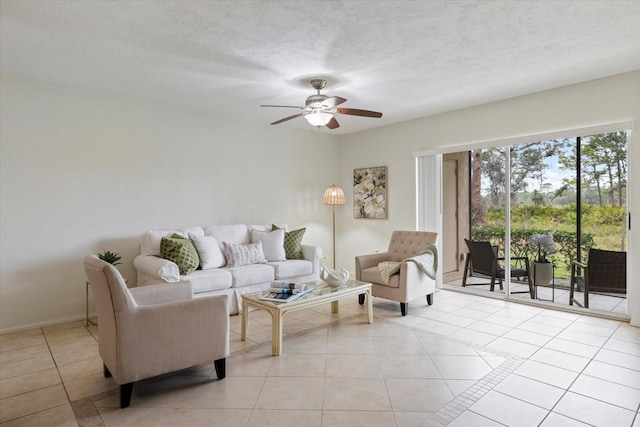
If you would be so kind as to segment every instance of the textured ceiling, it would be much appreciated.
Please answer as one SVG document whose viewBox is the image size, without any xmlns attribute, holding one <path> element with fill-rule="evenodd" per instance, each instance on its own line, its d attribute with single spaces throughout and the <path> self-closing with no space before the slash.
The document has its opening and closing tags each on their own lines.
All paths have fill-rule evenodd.
<svg viewBox="0 0 640 427">
<path fill-rule="evenodd" d="M 314 129 L 302 117 L 279 125 L 342 134 L 521 95 L 624 72 L 640 69 L 640 1 L 328 1 L 126 1 L 0 0 L 0 65 L 2 73 L 21 75 L 62 85 L 90 89 L 210 112 L 212 116 L 234 116 L 254 125 L 264 125 L 297 112 L 291 109 L 259 108 L 260 104 L 304 105 L 305 97 L 314 93 L 308 82 L 313 77 L 325 77 L 329 82 L 323 93 L 348 98 L 343 107 L 377 110 L 385 114 L 379 119 L 338 115 L 341 126 L 338 130 Z"/>
</svg>

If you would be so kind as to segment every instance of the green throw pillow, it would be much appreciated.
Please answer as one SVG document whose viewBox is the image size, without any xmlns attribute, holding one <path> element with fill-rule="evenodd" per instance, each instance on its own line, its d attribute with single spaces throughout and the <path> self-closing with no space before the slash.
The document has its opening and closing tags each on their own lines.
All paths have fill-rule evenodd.
<svg viewBox="0 0 640 427">
<path fill-rule="evenodd" d="M 284 243 L 284 247 L 287 259 L 303 259 L 303 256 L 301 248 L 301 244 L 303 236 L 307 228 L 302 228 L 297 230 L 293 230 L 289 232 L 285 232 Z M 272 224 L 272 231 L 280 229 L 280 227 Z"/>
<path fill-rule="evenodd" d="M 177 234 L 174 234 L 169 237 L 164 237 L 161 239 L 160 250 L 161 257 L 174 262 L 178 266 L 180 275 L 187 275 L 196 270 L 200 262 L 198 254 L 195 248 L 189 239 L 183 237 Z"/>
</svg>

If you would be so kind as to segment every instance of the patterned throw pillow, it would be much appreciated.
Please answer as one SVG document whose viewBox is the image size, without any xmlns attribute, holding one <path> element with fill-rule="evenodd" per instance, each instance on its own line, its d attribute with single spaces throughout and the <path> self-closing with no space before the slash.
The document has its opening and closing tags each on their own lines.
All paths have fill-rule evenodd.
<svg viewBox="0 0 640 427">
<path fill-rule="evenodd" d="M 198 268 L 200 262 L 198 254 L 195 248 L 189 239 L 174 233 L 171 237 L 162 237 L 160 245 L 160 253 L 161 257 L 176 263 L 179 269 L 180 275 L 187 275 L 194 271 Z"/>
<path fill-rule="evenodd" d="M 226 258 L 226 267 L 234 267 L 253 264 L 262 264 L 267 262 L 263 251 L 262 242 L 242 245 L 243 244 L 236 244 L 225 242 L 223 242 L 225 258 Z"/>
<path fill-rule="evenodd" d="M 303 259 L 303 256 L 301 246 L 302 239 L 305 232 L 307 228 L 301 228 L 301 229 L 285 232 L 284 243 L 284 247 L 286 254 L 286 259 Z M 273 224 L 272 226 L 272 230 L 277 230 L 281 228 Z"/>
</svg>

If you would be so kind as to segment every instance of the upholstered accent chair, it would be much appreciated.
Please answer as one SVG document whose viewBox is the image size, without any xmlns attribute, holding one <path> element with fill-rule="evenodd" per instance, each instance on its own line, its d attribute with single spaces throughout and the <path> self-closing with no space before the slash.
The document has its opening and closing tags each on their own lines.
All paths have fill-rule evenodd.
<svg viewBox="0 0 640 427">
<path fill-rule="evenodd" d="M 627 285 L 626 252 L 622 251 L 613 251 L 591 248 L 589 251 L 587 264 L 576 261 L 572 262 L 569 303 L 571 305 L 575 303 L 580 306 L 585 308 L 589 308 L 589 293 L 593 292 L 609 294 L 618 294 L 622 297 L 626 296 Z M 581 304 L 574 296 L 576 289 L 583 292 L 583 301 Z M 582 275 L 578 274 L 582 268 Z"/>
<path fill-rule="evenodd" d="M 436 282 L 434 278 L 429 277 L 421 266 L 427 263 L 430 267 L 434 267 L 434 274 L 437 267 L 437 254 L 423 254 L 425 249 L 435 244 L 438 233 L 421 231 L 393 231 L 387 252 L 359 256 L 355 256 L 355 265 L 356 279 L 372 283 L 372 295 L 399 302 L 402 316 L 406 316 L 409 302 L 425 295 L 429 305 L 433 304 L 433 297 L 436 287 Z M 393 274 L 385 281 L 379 263 L 390 262 L 400 263 L 398 274 Z M 364 304 L 364 295 L 360 295 L 360 303 Z"/>
<path fill-rule="evenodd" d="M 134 382 L 213 361 L 218 379 L 225 378 L 225 360 L 229 353 L 229 308 L 227 295 L 210 296 L 193 299 L 190 281 L 128 289 L 123 278 L 114 266 L 101 260 L 95 255 L 87 255 L 84 259 L 84 270 L 93 290 L 98 319 L 99 351 L 103 364 L 105 377 L 112 376 L 120 387 L 120 408 L 129 407 Z"/>
</svg>

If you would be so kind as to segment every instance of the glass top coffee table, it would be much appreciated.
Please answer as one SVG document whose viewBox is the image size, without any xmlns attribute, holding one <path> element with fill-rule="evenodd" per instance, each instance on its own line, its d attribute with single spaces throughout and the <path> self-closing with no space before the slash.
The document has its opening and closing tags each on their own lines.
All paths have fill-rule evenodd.
<svg viewBox="0 0 640 427">
<path fill-rule="evenodd" d="M 316 289 L 298 300 L 290 302 L 274 302 L 261 300 L 260 297 L 268 293 L 267 291 L 246 294 L 242 295 L 242 311 L 241 340 L 245 341 L 247 337 L 248 323 L 248 308 L 252 307 L 268 311 L 272 317 L 272 352 L 273 356 L 279 356 L 282 351 L 283 317 L 288 312 L 313 307 L 330 301 L 333 314 L 338 312 L 338 301 L 344 297 L 366 294 L 368 323 L 373 323 L 372 306 L 372 283 L 350 280 L 343 286 L 338 287 L 329 285 L 321 280 L 313 282 L 304 283 Z"/>
</svg>

